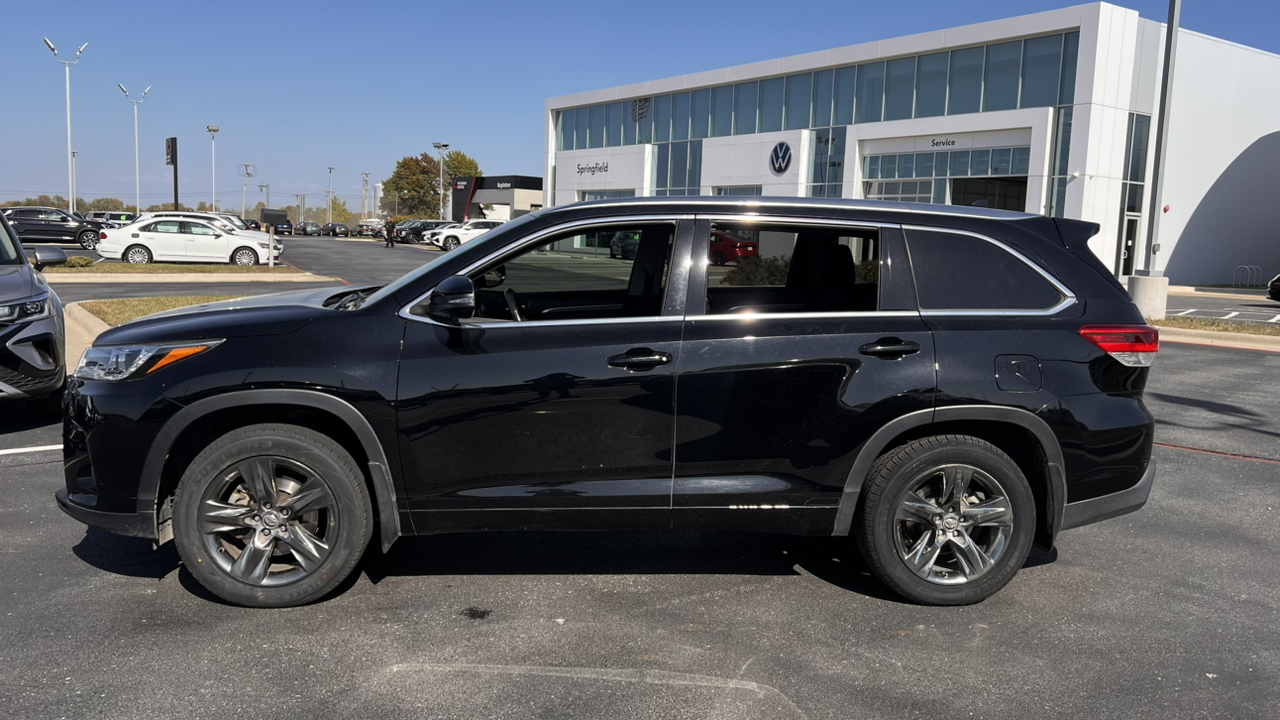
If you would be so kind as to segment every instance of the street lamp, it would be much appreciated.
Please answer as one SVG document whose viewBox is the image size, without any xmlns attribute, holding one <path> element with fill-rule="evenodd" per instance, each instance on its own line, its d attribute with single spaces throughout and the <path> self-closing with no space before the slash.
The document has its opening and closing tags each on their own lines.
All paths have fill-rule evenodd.
<svg viewBox="0 0 1280 720">
<path fill-rule="evenodd" d="M 217 213 L 216 190 L 216 134 L 220 128 L 216 125 L 208 125 L 206 129 L 211 134 L 212 166 L 212 210 Z"/>
<path fill-rule="evenodd" d="M 328 167 L 329 175 L 328 204 L 328 218 L 327 222 L 331 225 L 333 220 L 332 213 L 333 202 L 332 181 L 332 175 L 335 168 L 333 167 Z"/>
<path fill-rule="evenodd" d="M 75 158 L 78 153 L 77 151 L 72 151 L 72 173 L 71 190 L 73 199 L 75 195 Z M 74 215 L 75 212 L 73 204 L 71 212 Z"/>
<path fill-rule="evenodd" d="M 439 190 L 440 194 L 439 207 L 440 219 L 444 221 L 444 197 L 443 174 L 443 153 L 450 147 L 448 143 L 433 142 L 433 147 L 438 150 L 439 159 L 439 170 L 440 174 L 439 183 Z"/>
<path fill-rule="evenodd" d="M 261 191 L 265 191 L 266 195 L 266 199 L 265 204 L 267 208 L 271 208 L 270 197 L 270 183 L 260 184 L 259 183 L 258 188 Z"/>
<path fill-rule="evenodd" d="M 132 103 L 134 108 L 135 142 L 135 213 L 141 213 L 140 198 L 140 175 L 138 121 L 138 106 L 143 102 L 151 87 L 150 85 L 144 90 L 140 98 L 136 100 L 130 99 L 127 89 L 121 84 L 117 84 L 125 95 L 127 100 Z"/>
<path fill-rule="evenodd" d="M 44 42 L 54 55 L 55 61 L 64 65 L 66 72 L 66 96 L 67 118 L 67 150 L 69 191 L 71 195 L 69 202 L 69 208 L 70 212 L 75 212 L 74 177 L 72 146 L 71 113 L 70 76 L 70 66 L 78 63 L 82 54 L 90 43 L 86 43 L 78 49 L 75 60 L 66 61 L 58 59 L 58 53 L 53 43 L 46 37 Z"/>
</svg>

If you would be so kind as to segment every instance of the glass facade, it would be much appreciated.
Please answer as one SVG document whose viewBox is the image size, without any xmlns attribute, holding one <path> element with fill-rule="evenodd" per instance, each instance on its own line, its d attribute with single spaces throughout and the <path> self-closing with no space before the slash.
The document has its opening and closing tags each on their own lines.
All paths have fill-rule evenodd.
<svg viewBox="0 0 1280 720">
<path fill-rule="evenodd" d="M 930 203 L 947 203 L 948 178 L 1023 176 L 1029 175 L 1030 146 L 1016 147 L 956 151 L 868 155 L 863 157 L 864 194 L 869 199 Z"/>
<path fill-rule="evenodd" d="M 1079 36 L 1073 32 L 804 73 L 559 111 L 555 117 L 557 151 L 655 142 L 660 143 L 796 129 L 836 127 L 857 123 L 1034 107 L 1064 106 L 1073 103 Z"/>
</svg>

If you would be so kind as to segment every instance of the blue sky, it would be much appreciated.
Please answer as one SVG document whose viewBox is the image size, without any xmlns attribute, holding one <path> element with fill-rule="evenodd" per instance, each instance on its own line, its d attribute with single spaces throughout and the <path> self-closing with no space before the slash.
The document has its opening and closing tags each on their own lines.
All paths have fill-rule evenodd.
<svg viewBox="0 0 1280 720">
<path fill-rule="evenodd" d="M 544 160 L 543 111 L 546 98 L 1063 7 L 1071 0 L 918 0 L 779 3 L 775 1 L 607 3 L 505 2 L 280 1 L 196 3 L 67 0 L 59 3 L 15 3 L 5 11 L 5 40 L 0 46 L 7 110 L 0 117 L 0 200 L 67 192 L 64 71 L 41 41 L 47 35 L 65 59 L 86 41 L 91 44 L 71 74 L 78 196 L 90 198 L 107 195 L 132 201 L 134 187 L 132 108 L 115 85 L 122 82 L 136 97 L 148 84 L 154 88 L 140 109 L 143 205 L 172 198 L 171 174 L 164 164 L 163 138 L 180 137 L 182 200 L 190 204 L 211 199 L 211 156 L 206 125 L 217 124 L 217 186 L 221 205 L 239 207 L 242 183 L 234 165 L 254 162 L 260 168 L 249 189 L 249 205 L 263 199 L 255 184 L 271 183 L 273 205 L 293 203 L 291 194 L 306 193 L 308 205 L 321 205 L 332 165 L 334 192 L 358 211 L 362 170 L 371 172 L 371 184 L 387 177 L 400 157 L 429 150 L 433 141 L 447 142 L 477 159 L 486 174 L 541 174 Z M 1183 27 L 1280 54 L 1280 3 L 1273 0 L 1184 0 Z M 1119 0 L 1145 17 L 1164 20 L 1168 0 Z"/>
</svg>

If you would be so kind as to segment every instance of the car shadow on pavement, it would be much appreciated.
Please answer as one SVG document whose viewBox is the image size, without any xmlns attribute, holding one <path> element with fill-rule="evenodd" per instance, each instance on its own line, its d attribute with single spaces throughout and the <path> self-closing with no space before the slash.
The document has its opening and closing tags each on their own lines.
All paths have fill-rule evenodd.
<svg viewBox="0 0 1280 720">
<path fill-rule="evenodd" d="M 155 549 L 152 542 L 146 539 L 115 535 L 90 528 L 79 543 L 72 548 L 74 554 L 89 565 L 114 574 L 161 580 L 180 567 L 180 558 L 172 542 Z"/>
</svg>

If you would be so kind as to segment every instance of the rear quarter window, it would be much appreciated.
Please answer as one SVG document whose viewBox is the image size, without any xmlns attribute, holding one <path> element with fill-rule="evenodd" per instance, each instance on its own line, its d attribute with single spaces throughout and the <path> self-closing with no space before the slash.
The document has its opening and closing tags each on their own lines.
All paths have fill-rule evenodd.
<svg viewBox="0 0 1280 720">
<path fill-rule="evenodd" d="M 907 233 L 908 246 L 921 310 L 1019 310 L 1032 311 L 1052 309 L 1064 300 L 1064 294 L 1039 272 L 1003 246 L 979 237 L 947 231 L 912 230 Z"/>
</svg>

